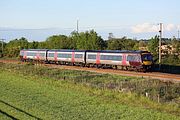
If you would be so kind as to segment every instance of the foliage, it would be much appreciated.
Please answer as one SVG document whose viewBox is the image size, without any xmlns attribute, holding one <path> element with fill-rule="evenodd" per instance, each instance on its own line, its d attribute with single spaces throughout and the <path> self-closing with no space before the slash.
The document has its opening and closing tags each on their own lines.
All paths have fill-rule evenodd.
<svg viewBox="0 0 180 120">
<path fill-rule="evenodd" d="M 19 56 L 19 53 L 21 49 L 25 49 L 28 48 L 28 42 L 26 38 L 22 37 L 23 38 L 13 40 L 8 43 L 5 48 L 5 55 L 9 57 L 15 57 Z"/>
<path fill-rule="evenodd" d="M 34 41 L 33 42 L 29 42 L 28 44 L 28 48 L 31 49 L 38 49 L 39 43 L 40 42 Z"/>
<path fill-rule="evenodd" d="M 171 42 L 172 45 L 174 49 L 173 51 L 176 55 L 176 53 L 180 55 L 180 41 L 179 41 L 175 39 L 174 38 Z"/>
<path fill-rule="evenodd" d="M 23 38 L 13 40 L 7 43 L 4 43 L 4 56 L 7 57 L 18 57 L 19 55 L 19 51 L 22 49 L 69 49 L 88 50 L 139 50 L 139 48 L 142 50 L 147 50 L 147 46 L 149 51 L 153 54 L 155 64 L 158 58 L 158 44 L 159 40 L 158 36 L 153 37 L 149 40 L 141 40 L 139 41 L 130 39 L 126 37 L 118 38 L 119 39 L 113 38 L 112 38 L 108 40 L 103 40 L 93 29 L 89 31 L 77 33 L 76 31 L 72 32 L 70 36 L 62 35 L 55 35 L 48 37 L 45 41 L 39 42 L 35 41 L 29 42 L 26 38 L 22 37 Z M 163 61 L 165 61 L 162 63 L 169 64 L 177 65 L 179 64 L 180 50 L 180 41 L 179 41 L 175 39 L 172 40 L 163 38 L 162 40 L 162 44 L 168 44 L 171 51 L 172 49 L 172 55 L 169 55 L 165 56 Z M 0 44 L 0 58 L 2 53 L 1 43 Z M 167 50 L 163 52 L 168 54 L 170 52 Z M 172 44 L 173 48 L 171 47 L 170 47 Z"/>
<path fill-rule="evenodd" d="M 159 44 L 157 43 L 159 43 L 159 39 L 158 36 L 155 36 L 153 39 L 153 37 L 149 40 L 148 45 L 148 50 L 155 56 L 159 55 L 158 54 L 158 48 Z"/>
<path fill-rule="evenodd" d="M 119 39 L 111 39 L 107 41 L 107 49 L 110 50 L 138 50 L 138 44 L 137 46 L 138 42 L 138 41 L 125 38 L 124 36 L 123 38 Z"/>
<path fill-rule="evenodd" d="M 71 44 L 72 40 L 67 37 L 68 36 L 62 35 L 52 35 L 54 36 L 50 36 L 45 42 L 46 44 L 46 48 L 51 49 L 72 49 L 72 44 L 71 46 L 72 42 Z"/>
<path fill-rule="evenodd" d="M 4 71 L 0 71 L 0 82 L 1 80 L 0 89 L 0 104 L 1 110 L 14 117 L 18 119 L 134 119 L 138 120 L 142 118 L 148 120 L 157 119 L 162 119 L 166 120 L 173 119 L 178 119 L 178 117 L 170 114 L 158 112 L 157 111 L 145 109 L 138 107 L 131 106 L 135 103 L 141 105 L 140 101 L 144 100 L 144 103 L 149 104 L 150 102 L 146 99 L 135 96 L 129 93 L 129 94 L 118 93 L 106 90 L 100 90 L 88 88 L 81 85 L 73 84 L 66 81 L 59 81 L 43 77 L 26 75 L 18 74 L 13 69 L 10 73 L 6 68 Z M 121 104 L 124 102 L 126 105 Z"/>
<path fill-rule="evenodd" d="M 180 65 L 180 57 L 178 57 L 178 55 L 171 54 L 173 55 L 168 55 L 162 58 L 162 62 L 163 64 L 176 65 Z"/>
<path fill-rule="evenodd" d="M 71 36 L 72 40 L 76 41 L 76 48 L 82 50 L 101 50 L 105 48 L 105 41 L 99 36 L 98 35 L 94 30 L 90 30 L 92 31 L 80 32 L 82 33 L 72 32 Z"/>
<path fill-rule="evenodd" d="M 7 44 L 3 41 L 0 41 L 0 58 L 3 57 L 3 52 L 2 54 L 3 51 L 1 50 L 4 50 Z"/>
</svg>

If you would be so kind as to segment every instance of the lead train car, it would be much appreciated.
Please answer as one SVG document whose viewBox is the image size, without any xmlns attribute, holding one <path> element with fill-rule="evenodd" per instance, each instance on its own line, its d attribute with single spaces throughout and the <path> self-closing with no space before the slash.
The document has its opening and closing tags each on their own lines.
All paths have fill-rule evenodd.
<svg viewBox="0 0 180 120">
<path fill-rule="evenodd" d="M 116 69 L 119 68 L 128 70 L 132 69 L 136 70 L 141 71 L 141 70 L 146 71 L 146 70 L 151 68 L 152 62 L 152 56 L 149 52 L 145 51 L 125 51 L 127 50 L 122 51 L 118 50 L 114 50 L 100 51 L 95 50 L 93 51 L 86 51 L 86 65 L 89 66 L 106 67 L 115 67 Z"/>
</svg>

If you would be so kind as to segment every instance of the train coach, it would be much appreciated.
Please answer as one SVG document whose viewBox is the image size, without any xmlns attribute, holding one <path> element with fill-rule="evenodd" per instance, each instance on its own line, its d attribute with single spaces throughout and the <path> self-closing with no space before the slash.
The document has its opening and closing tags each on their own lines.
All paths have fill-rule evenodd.
<svg viewBox="0 0 180 120">
<path fill-rule="evenodd" d="M 86 64 L 87 66 L 96 65 L 98 67 L 113 67 L 117 69 L 117 68 L 129 70 L 145 71 L 151 68 L 153 61 L 152 56 L 149 52 L 145 51 L 130 51 L 122 50 L 124 51 L 117 50 L 99 51 L 95 50 L 97 51 L 86 51 Z"/>
<path fill-rule="evenodd" d="M 110 67 L 112 68 L 130 70 L 145 71 L 151 68 L 153 61 L 151 53 L 146 51 L 133 51 L 121 50 L 123 51 L 117 50 L 69 50 L 63 49 L 57 50 L 39 49 L 30 49 L 28 50 L 21 50 L 20 53 L 20 57 L 22 61 L 43 61 L 47 63 L 54 63 L 67 65 L 77 65 L 90 67 L 95 66 L 98 68 Z"/>
<path fill-rule="evenodd" d="M 84 66 L 85 64 L 85 50 L 67 50 L 63 49 L 61 50 L 48 50 L 47 53 L 47 61 L 50 63 L 54 63 L 54 62 L 59 64 L 63 64 L 76 65 L 80 65 Z"/>
<path fill-rule="evenodd" d="M 49 50 L 45 49 L 26 49 L 28 50 L 25 49 L 23 50 L 21 50 L 20 53 L 20 57 L 21 61 L 26 61 L 30 62 L 31 61 L 46 61 L 47 59 L 46 60 L 47 52 Z"/>
</svg>

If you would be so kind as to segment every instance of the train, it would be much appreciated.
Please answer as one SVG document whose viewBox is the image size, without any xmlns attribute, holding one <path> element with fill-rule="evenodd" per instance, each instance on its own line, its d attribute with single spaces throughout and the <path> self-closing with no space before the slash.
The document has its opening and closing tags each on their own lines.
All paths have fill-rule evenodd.
<svg viewBox="0 0 180 120">
<path fill-rule="evenodd" d="M 24 49 L 20 50 L 20 57 L 21 61 L 26 61 L 28 62 L 33 61 L 37 61 L 45 63 L 54 63 L 62 65 L 73 65 L 85 67 L 89 67 L 106 68 L 110 68 L 127 70 L 146 71 L 150 70 L 152 66 L 153 62 L 153 57 L 151 53 L 147 51 L 142 51 L 122 50 L 79 50 L 61 49 Z"/>
</svg>

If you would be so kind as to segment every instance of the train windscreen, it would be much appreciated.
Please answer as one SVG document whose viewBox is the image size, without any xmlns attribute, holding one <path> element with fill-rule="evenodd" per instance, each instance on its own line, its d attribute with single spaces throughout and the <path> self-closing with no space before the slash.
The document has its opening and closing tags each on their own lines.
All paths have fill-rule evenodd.
<svg viewBox="0 0 180 120">
<path fill-rule="evenodd" d="M 153 59 L 151 54 L 143 54 L 142 56 L 142 60 L 145 61 L 152 61 Z"/>
</svg>

